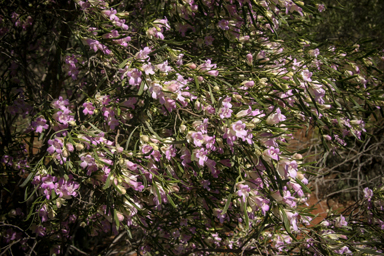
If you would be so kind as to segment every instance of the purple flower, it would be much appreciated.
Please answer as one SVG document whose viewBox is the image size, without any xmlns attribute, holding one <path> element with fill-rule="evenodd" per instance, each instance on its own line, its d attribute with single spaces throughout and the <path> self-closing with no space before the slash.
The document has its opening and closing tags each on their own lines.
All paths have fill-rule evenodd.
<svg viewBox="0 0 384 256">
<path fill-rule="evenodd" d="M 12 161 L 13 159 L 14 158 L 8 155 L 4 155 L 1 159 L 1 162 L 9 166 L 12 166 L 13 162 Z"/>
<path fill-rule="evenodd" d="M 85 102 L 83 105 L 84 109 L 83 111 L 84 115 L 93 115 L 94 113 L 95 108 L 92 104 L 91 102 Z"/>
<path fill-rule="evenodd" d="M 247 185 L 245 185 L 240 183 L 236 185 L 237 189 L 238 189 L 237 191 L 237 195 L 242 198 L 242 201 L 245 202 L 247 197 L 248 197 L 250 190 L 249 186 Z"/>
<path fill-rule="evenodd" d="M 60 178 L 59 182 L 55 184 L 55 191 L 58 196 L 61 197 L 65 199 L 71 199 L 71 196 L 75 197 L 77 196 L 77 192 L 76 191 L 74 191 L 78 189 L 80 185 L 76 182 L 72 180 L 68 180 L 68 181 L 63 178 Z"/>
<path fill-rule="evenodd" d="M 56 138 L 53 140 L 49 140 L 48 143 L 50 146 L 47 150 L 50 154 L 54 154 L 52 153 L 56 152 L 59 154 L 61 154 L 62 153 L 63 143 L 61 139 Z"/>
<path fill-rule="evenodd" d="M 145 47 L 144 49 L 139 51 L 135 56 L 135 59 L 143 61 L 149 60 L 149 56 L 148 56 L 151 52 L 152 51 L 149 47 Z"/>
<path fill-rule="evenodd" d="M 192 137 L 194 144 L 197 147 L 201 147 L 205 141 L 204 135 L 200 132 L 193 132 L 191 137 Z"/>
<path fill-rule="evenodd" d="M 148 64 L 144 64 L 142 67 L 142 68 L 146 75 L 152 74 L 153 75 L 155 74 L 154 69 L 154 67 L 149 61 Z"/>
<path fill-rule="evenodd" d="M 212 45 L 212 44 L 214 40 L 215 39 L 211 36 L 206 36 L 204 40 L 206 45 L 208 46 Z"/>
<path fill-rule="evenodd" d="M 228 118 L 230 118 L 233 111 L 229 108 L 223 107 L 224 108 L 220 108 L 219 111 L 219 115 L 221 119 Z"/>
<path fill-rule="evenodd" d="M 142 76 L 142 72 L 135 68 L 130 71 L 128 71 L 126 75 L 129 79 L 129 84 L 135 86 L 136 84 L 136 86 L 140 85 L 141 81 L 142 81 L 141 76 Z"/>
<path fill-rule="evenodd" d="M 85 155 L 87 156 L 82 156 L 81 159 L 82 163 L 79 165 L 84 169 L 89 166 L 95 165 L 95 161 L 93 157 L 90 155 Z"/>
<path fill-rule="evenodd" d="M 60 99 L 57 99 L 51 102 L 51 107 L 57 109 L 66 109 L 66 106 L 70 105 L 69 104 L 69 100 L 67 99 L 64 100 L 61 95 L 59 98 Z"/>
<path fill-rule="evenodd" d="M 301 74 L 303 78 L 304 81 L 308 82 L 312 82 L 311 78 L 312 74 L 313 73 L 307 70 L 305 70 L 301 72 Z"/>
<path fill-rule="evenodd" d="M 3 238 L 4 238 L 5 242 L 8 243 L 11 241 L 17 240 L 21 238 L 21 233 L 19 232 L 14 231 L 13 229 L 9 228 L 6 232 Z"/>
<path fill-rule="evenodd" d="M 188 149 L 184 147 L 183 149 L 182 147 L 181 153 L 181 157 L 180 157 L 183 161 L 182 160 L 182 164 L 184 167 L 187 166 L 188 163 L 191 163 L 191 153 Z"/>
<path fill-rule="evenodd" d="M 279 159 L 279 155 L 280 153 L 279 148 L 270 147 L 262 152 L 264 153 L 262 154 L 264 159 L 268 161 L 272 159 L 278 161 Z"/>
<path fill-rule="evenodd" d="M 44 222 L 48 220 L 48 210 L 47 205 L 43 205 L 38 212 L 40 217 L 42 218 L 42 222 Z"/>
<path fill-rule="evenodd" d="M 338 227 L 343 227 L 348 225 L 348 222 L 346 221 L 344 216 L 340 215 L 340 217 L 336 218 L 335 226 Z"/>
<path fill-rule="evenodd" d="M 32 125 L 36 132 L 41 133 L 43 132 L 43 129 L 48 129 L 49 126 L 45 123 L 47 122 L 46 119 L 39 117 L 38 117 L 35 122 L 34 120 L 32 123 Z"/>
<path fill-rule="evenodd" d="M 286 120 L 286 116 L 284 116 L 281 112 L 280 108 L 277 108 L 276 113 L 270 114 L 267 118 L 266 123 L 269 125 L 279 124 L 278 123 Z"/>
<path fill-rule="evenodd" d="M 168 65 L 168 61 L 164 61 L 163 63 L 156 65 L 156 69 L 160 71 L 169 74 L 167 73 L 173 70 L 171 66 Z"/>
<path fill-rule="evenodd" d="M 367 187 L 365 189 L 364 187 L 364 191 L 363 189 L 365 199 L 369 200 L 368 201 L 368 202 L 372 200 L 371 199 L 373 196 L 373 191 Z"/>
<path fill-rule="evenodd" d="M 294 213 L 290 211 L 285 211 L 286 214 L 288 219 L 289 220 L 291 225 L 293 229 L 293 230 L 298 231 L 297 223 L 299 216 L 298 212 Z"/>
<path fill-rule="evenodd" d="M 53 117 L 55 120 L 62 124 L 66 125 L 70 122 L 74 121 L 75 120 L 73 116 L 69 114 L 73 113 L 69 110 L 70 109 L 64 108 L 54 114 Z"/>
<path fill-rule="evenodd" d="M 167 31 L 168 30 L 170 29 L 170 26 L 166 17 L 163 18 L 165 19 L 157 19 L 154 21 L 152 22 L 154 23 L 156 27 L 162 28 L 165 27 Z"/>
<path fill-rule="evenodd" d="M 42 185 L 41 183 L 41 188 L 45 190 L 43 191 L 46 196 L 46 197 L 49 201 L 50 198 L 52 189 L 54 189 L 55 185 L 56 180 L 57 182 L 57 178 L 54 176 L 48 175 L 42 178 L 41 177 Z M 37 180 L 36 182 L 35 180 L 35 184 L 38 184 Z"/>
<path fill-rule="evenodd" d="M 223 30 L 229 30 L 229 22 L 227 20 L 223 19 L 219 21 L 218 26 Z"/>
<path fill-rule="evenodd" d="M 343 255 L 351 255 L 353 254 L 349 249 L 347 246 L 344 246 L 338 250 L 335 250 L 336 253 Z"/>
<path fill-rule="evenodd" d="M 208 189 L 206 190 L 210 191 L 209 185 L 211 184 L 209 180 L 205 180 L 201 181 L 201 182 L 203 186 L 203 188 Z"/>
<path fill-rule="evenodd" d="M 325 9 L 325 5 L 323 4 L 317 4 L 317 7 L 319 12 L 323 12 Z"/>
<path fill-rule="evenodd" d="M 244 142 L 246 135 L 247 137 L 248 131 L 246 129 L 246 125 L 240 120 L 231 125 L 231 128 L 236 137 L 243 139 Z"/>
<path fill-rule="evenodd" d="M 253 55 L 250 53 L 246 55 L 246 63 L 251 66 L 253 65 Z"/>
<path fill-rule="evenodd" d="M 204 164 L 207 160 L 208 159 L 207 155 L 208 153 L 206 149 L 201 148 L 199 149 L 195 149 L 193 150 L 194 158 L 198 160 L 198 162 L 201 167 L 205 165 Z"/>
</svg>

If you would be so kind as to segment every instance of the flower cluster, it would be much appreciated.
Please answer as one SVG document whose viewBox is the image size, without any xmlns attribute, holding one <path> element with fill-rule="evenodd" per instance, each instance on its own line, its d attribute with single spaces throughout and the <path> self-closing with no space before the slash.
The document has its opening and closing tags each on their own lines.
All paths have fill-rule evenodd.
<svg viewBox="0 0 384 256">
<path fill-rule="evenodd" d="M 155 5 L 147 0 L 122 2 L 111 7 L 105 0 L 75 1 L 63 4 L 50 1 L 44 5 L 56 11 L 35 15 L 41 29 L 27 29 L 34 24 L 30 18 L 25 31 L 19 28 L 29 11 L 15 6 L 9 20 L 1 20 L 1 26 L 12 24 L 0 33 L 7 44 L 16 37 L 15 49 L 4 53 L 4 104 L 5 114 L 1 125 L 2 181 L 6 188 L 3 192 L 11 206 L 17 203 L 12 196 L 22 194 L 24 199 L 16 201 L 21 210 L 9 209 L 9 213 L 2 217 L 8 228 L 1 234 L 11 253 L 16 243 L 31 255 L 35 249 L 29 245 L 34 238 L 39 252 L 61 253 L 74 251 L 92 253 L 90 248 L 99 246 L 101 240 L 112 235 L 118 240 L 126 233 L 135 252 L 142 255 L 200 255 L 217 251 L 250 254 L 283 254 L 287 252 L 317 255 L 327 252 L 348 255 L 364 249 L 377 251 L 384 224 L 381 217 L 384 205 L 382 190 L 362 189 L 364 214 L 354 219 L 351 214 L 330 214 L 319 226 L 311 227 L 311 215 L 304 205 L 308 202 L 310 172 L 301 148 L 294 148 L 295 130 L 313 126 L 325 156 L 366 137 L 366 123 L 382 101 L 383 78 L 369 58 L 370 52 L 344 51 L 294 36 L 276 40 L 276 33 L 290 26 L 293 36 L 298 25 L 313 17 L 305 11 L 315 9 L 314 4 L 307 7 L 302 2 L 287 0 L 223 1 L 161 0 Z M 368 234 L 359 233 L 362 221 L 367 221 L 373 227 Z M 65 20 L 65 25 L 44 24 L 46 17 Z M 26 49 L 19 44 L 43 38 Z M 73 240 L 85 238 L 89 247 L 75 248 L 83 244 Z M 38 63 L 24 64 L 30 59 L 42 60 Z M 325 5 L 317 4 L 318 11 L 323 12 Z M 363 239 L 372 239 L 372 244 Z"/>
</svg>

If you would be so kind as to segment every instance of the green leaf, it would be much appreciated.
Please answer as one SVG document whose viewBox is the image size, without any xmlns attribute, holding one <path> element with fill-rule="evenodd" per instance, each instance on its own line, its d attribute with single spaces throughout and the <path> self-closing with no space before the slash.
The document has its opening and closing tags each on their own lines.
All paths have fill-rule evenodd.
<svg viewBox="0 0 384 256">
<path fill-rule="evenodd" d="M 196 76 L 194 76 L 194 80 L 196 85 L 197 90 L 199 90 L 199 82 Z"/>
<path fill-rule="evenodd" d="M 208 86 L 211 98 L 211 103 L 214 104 L 215 103 L 215 99 L 213 95 L 211 86 L 208 82 Z"/>
<path fill-rule="evenodd" d="M 120 63 L 118 67 L 121 69 L 126 66 L 126 63 L 130 60 L 128 59 L 124 60 L 121 64 Z"/>
<path fill-rule="evenodd" d="M 129 238 L 132 239 L 133 239 L 131 232 L 128 226 L 124 224 L 123 226 L 127 232 Z"/>
<path fill-rule="evenodd" d="M 119 230 L 120 223 L 117 215 L 117 211 L 118 210 L 114 209 L 114 218 L 116 226 L 116 229 Z"/>
<path fill-rule="evenodd" d="M 221 214 L 226 214 L 227 211 L 231 202 L 231 201 L 233 194 L 230 194 L 227 198 L 227 200 L 223 210 Z"/>
<path fill-rule="evenodd" d="M 139 91 L 138 91 L 137 95 L 140 96 L 142 95 L 144 90 L 145 84 L 145 80 L 143 80 L 140 85 Z"/>
<path fill-rule="evenodd" d="M 249 218 L 247 208 L 247 206 L 246 202 L 243 202 L 244 214 L 246 228 L 244 229 L 248 230 L 249 228 Z"/>
<path fill-rule="evenodd" d="M 126 145 L 125 150 L 127 150 L 132 136 L 134 132 L 135 132 L 138 127 L 139 129 L 139 126 L 136 126 L 131 133 L 127 141 Z"/>
<path fill-rule="evenodd" d="M 40 165 L 44 158 L 45 157 L 41 158 L 34 168 L 31 172 L 27 177 L 25 181 L 19 186 L 21 187 L 25 187 L 27 184 L 35 174 L 37 171 L 37 169 Z"/>
<path fill-rule="evenodd" d="M 105 190 L 110 187 L 111 183 L 111 180 L 112 172 L 110 172 L 107 178 L 106 182 L 103 187 L 102 189 Z"/>
<path fill-rule="evenodd" d="M 153 182 L 152 185 L 155 189 L 155 191 L 157 195 L 159 202 L 160 204 L 161 202 L 161 198 L 158 187 L 157 188 L 156 182 Z"/>
<path fill-rule="evenodd" d="M 304 191 L 304 192 L 309 193 L 311 193 L 311 190 L 303 183 L 297 178 L 296 177 L 296 182 L 301 186 Z"/>
<path fill-rule="evenodd" d="M 170 195 L 168 194 L 167 193 L 167 198 L 168 200 L 175 209 L 177 208 Z"/>
<path fill-rule="evenodd" d="M 31 172 L 27 177 L 25 181 L 19 186 L 22 187 L 26 186 L 30 179 L 34 176 L 34 172 Z"/>
<path fill-rule="evenodd" d="M 384 253 L 380 253 L 374 250 L 370 249 L 363 249 L 359 248 L 358 250 L 365 253 L 369 254 L 378 255 L 384 255 Z"/>
<path fill-rule="evenodd" d="M 283 217 L 283 221 L 284 227 L 288 233 L 289 234 L 291 234 L 290 226 L 290 222 L 286 214 L 284 209 L 280 209 L 281 214 L 282 212 Z"/>
</svg>

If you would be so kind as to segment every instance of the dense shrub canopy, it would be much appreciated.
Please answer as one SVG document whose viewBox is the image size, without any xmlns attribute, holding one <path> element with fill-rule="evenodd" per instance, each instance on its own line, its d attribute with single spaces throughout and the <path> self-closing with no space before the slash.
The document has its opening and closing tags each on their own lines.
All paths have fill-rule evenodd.
<svg viewBox="0 0 384 256">
<path fill-rule="evenodd" d="M 332 215 L 318 226 L 310 227 L 312 216 L 306 205 L 308 198 L 308 176 L 317 174 L 308 171 L 302 155 L 306 150 L 297 152 L 290 147 L 295 130 L 314 126 L 322 146 L 324 155 L 331 154 L 367 137 L 365 124 L 380 114 L 383 99 L 381 71 L 376 67 L 380 54 L 362 43 L 341 48 L 313 41 L 314 36 L 306 28 L 321 18 L 325 7 L 321 3 L 284 0 L 200 0 L 114 1 L 90 0 L 86 1 L 15 1 L 3 4 L 0 15 L 1 81 L 1 182 L 3 186 L 1 206 L 2 253 L 31 255 L 114 254 L 119 241 L 127 252 L 135 251 L 140 255 L 204 255 L 208 253 L 279 254 L 325 255 L 380 252 L 384 225 L 382 221 L 383 190 L 365 188 L 365 198 L 358 202 L 359 211 L 350 211 L 348 216 Z"/>
</svg>

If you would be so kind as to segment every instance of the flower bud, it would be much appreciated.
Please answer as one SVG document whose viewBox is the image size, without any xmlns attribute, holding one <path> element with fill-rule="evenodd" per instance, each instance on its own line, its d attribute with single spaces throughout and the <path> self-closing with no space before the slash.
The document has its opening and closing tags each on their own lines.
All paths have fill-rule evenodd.
<svg viewBox="0 0 384 256">
<path fill-rule="evenodd" d="M 297 172 L 297 178 L 300 180 L 304 179 L 305 177 L 301 172 Z"/>
<path fill-rule="evenodd" d="M 126 189 L 120 185 L 115 186 L 117 187 L 118 192 L 122 195 L 126 194 Z"/>
<path fill-rule="evenodd" d="M 84 145 L 80 143 L 76 143 L 75 146 L 76 150 L 78 151 L 82 151 L 84 149 Z"/>
<path fill-rule="evenodd" d="M 296 160 L 300 160 L 304 157 L 300 154 L 296 153 L 291 157 Z"/>
<path fill-rule="evenodd" d="M 181 126 L 180 124 L 179 131 L 180 133 L 184 133 L 186 131 L 187 127 L 186 126 L 182 124 Z"/>
<path fill-rule="evenodd" d="M 9 211 L 8 216 L 12 218 L 16 216 L 17 214 L 15 209 L 13 209 Z"/>
<path fill-rule="evenodd" d="M 68 151 L 66 150 L 68 149 L 64 149 L 62 150 L 62 154 L 64 157 L 68 157 L 69 155 Z"/>
<path fill-rule="evenodd" d="M 149 137 L 146 135 L 140 135 L 140 140 L 143 142 L 148 143 L 149 141 Z"/>
<path fill-rule="evenodd" d="M 251 123 L 246 123 L 247 130 L 248 129 L 250 129 L 251 130 L 255 128 L 255 124 Z"/>
</svg>

